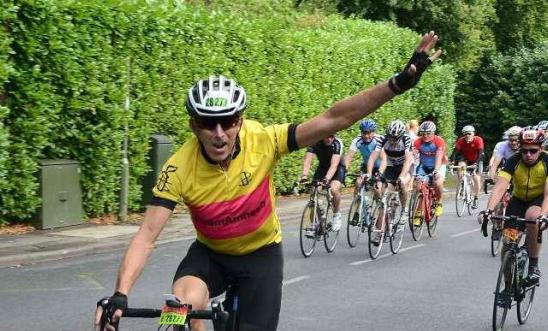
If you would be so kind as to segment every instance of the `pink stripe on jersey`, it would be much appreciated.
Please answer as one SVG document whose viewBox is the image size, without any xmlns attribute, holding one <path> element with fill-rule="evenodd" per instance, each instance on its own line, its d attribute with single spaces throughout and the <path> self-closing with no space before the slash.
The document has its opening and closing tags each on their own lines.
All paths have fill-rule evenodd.
<svg viewBox="0 0 548 331">
<path fill-rule="evenodd" d="M 209 239 L 227 239 L 242 236 L 253 232 L 263 225 L 264 223 L 272 213 L 272 207 L 269 189 L 270 185 L 269 175 L 267 176 L 257 188 L 248 194 L 232 200 L 217 202 L 201 206 L 189 206 L 195 228 L 204 236 Z"/>
</svg>

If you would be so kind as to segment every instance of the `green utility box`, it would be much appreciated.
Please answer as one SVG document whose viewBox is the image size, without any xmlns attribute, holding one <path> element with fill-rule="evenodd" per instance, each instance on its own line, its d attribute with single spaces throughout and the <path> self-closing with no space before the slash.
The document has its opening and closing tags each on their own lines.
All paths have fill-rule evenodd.
<svg viewBox="0 0 548 331">
<path fill-rule="evenodd" d="M 41 167 L 40 176 L 40 182 L 42 205 L 36 219 L 36 227 L 40 229 L 48 229 L 72 225 L 82 224 L 83 220 L 82 195 L 80 185 L 80 166 L 78 161 L 59 159 L 57 160 L 40 160 L 39 163 Z"/>
<path fill-rule="evenodd" d="M 148 164 L 151 169 L 143 178 L 142 187 L 143 191 L 142 202 L 142 206 L 145 207 L 149 204 L 152 198 L 152 190 L 155 184 L 164 164 L 172 154 L 173 142 L 169 137 L 161 135 L 152 135 L 149 141 L 150 143 L 150 147 L 148 157 Z"/>
</svg>

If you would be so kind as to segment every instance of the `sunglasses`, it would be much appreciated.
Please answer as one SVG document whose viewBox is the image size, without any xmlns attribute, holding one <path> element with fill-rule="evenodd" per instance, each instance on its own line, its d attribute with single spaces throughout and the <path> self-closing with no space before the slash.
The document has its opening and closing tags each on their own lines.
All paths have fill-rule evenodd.
<svg viewBox="0 0 548 331">
<path fill-rule="evenodd" d="M 434 132 L 420 132 L 419 135 L 424 136 L 430 136 L 434 135 Z"/>
<path fill-rule="evenodd" d="M 520 150 L 522 154 L 526 155 L 529 154 L 533 155 L 538 153 L 540 150 L 540 148 L 521 148 Z"/>
<path fill-rule="evenodd" d="M 468 132 L 463 135 L 467 136 L 472 135 L 472 133 Z"/>
<path fill-rule="evenodd" d="M 509 142 L 513 143 L 518 142 L 518 139 L 509 139 Z"/>
<path fill-rule="evenodd" d="M 205 129 L 210 131 L 214 131 L 217 127 L 218 123 L 225 131 L 235 127 L 239 123 L 240 117 L 238 114 L 233 116 L 224 117 L 194 118 L 193 120 L 196 125 L 199 129 Z"/>
</svg>

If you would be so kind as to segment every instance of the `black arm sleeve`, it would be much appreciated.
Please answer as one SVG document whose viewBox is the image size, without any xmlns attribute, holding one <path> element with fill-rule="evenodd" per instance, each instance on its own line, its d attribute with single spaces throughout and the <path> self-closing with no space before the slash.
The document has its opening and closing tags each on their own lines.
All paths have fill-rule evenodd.
<svg viewBox="0 0 548 331">
<path fill-rule="evenodd" d="M 161 206 L 169 209 L 173 211 L 177 203 L 171 200 L 154 196 L 151 201 L 150 205 L 157 206 Z"/>
<path fill-rule="evenodd" d="M 298 150 L 299 148 L 297 144 L 296 137 L 296 129 L 299 124 L 290 124 L 288 130 L 287 145 L 290 152 Z"/>
</svg>

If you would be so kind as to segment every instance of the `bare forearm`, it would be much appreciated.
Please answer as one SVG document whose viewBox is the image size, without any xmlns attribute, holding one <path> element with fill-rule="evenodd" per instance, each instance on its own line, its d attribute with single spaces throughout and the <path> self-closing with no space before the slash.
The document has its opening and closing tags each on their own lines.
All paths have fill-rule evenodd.
<svg viewBox="0 0 548 331">
<path fill-rule="evenodd" d="M 116 290 L 127 295 L 131 289 L 133 285 L 140 275 L 149 257 L 153 250 L 155 241 L 167 222 L 172 212 L 170 209 L 158 206 L 150 206 L 147 210 L 142 224 L 130 243 L 120 265 L 116 286 Z"/>
<path fill-rule="evenodd" d="M 136 281 L 139 277 L 149 257 L 153 250 L 154 246 L 153 244 L 146 243 L 142 236 L 136 235 L 132 240 L 120 265 L 116 287 L 116 290 L 127 295 Z"/>
<path fill-rule="evenodd" d="M 498 179 L 489 198 L 487 206 L 487 209 L 494 210 L 497 204 L 502 198 L 508 186 L 508 181 L 500 177 L 498 177 Z"/>
<path fill-rule="evenodd" d="M 310 146 L 319 140 L 346 128 L 350 127 L 352 124 L 373 112 L 385 103 L 393 98 L 395 94 L 389 89 L 387 81 L 377 85 L 352 96 L 337 102 L 330 108 L 326 111 L 303 123 L 297 127 L 296 132 L 297 142 L 300 147 Z"/>
</svg>

